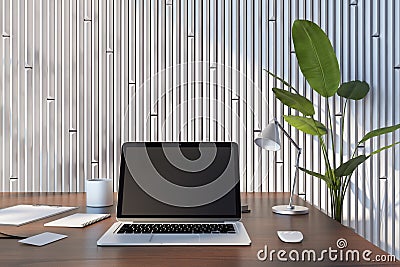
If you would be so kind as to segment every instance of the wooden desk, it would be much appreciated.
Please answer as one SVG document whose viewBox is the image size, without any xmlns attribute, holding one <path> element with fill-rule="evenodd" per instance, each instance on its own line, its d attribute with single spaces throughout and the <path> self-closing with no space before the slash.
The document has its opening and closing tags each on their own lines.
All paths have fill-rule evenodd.
<svg viewBox="0 0 400 267">
<path fill-rule="evenodd" d="M 271 206 L 278 204 L 287 203 L 288 193 L 242 193 L 242 202 L 250 205 L 251 213 L 243 214 L 243 222 L 252 240 L 252 246 L 232 247 L 220 247 L 216 246 L 198 247 L 96 247 L 96 241 L 115 221 L 115 207 L 103 208 L 86 208 L 85 203 L 85 193 L 0 193 L 1 200 L 0 206 L 5 207 L 20 204 L 57 204 L 69 206 L 80 206 L 79 210 L 73 211 L 35 222 L 20 227 L 6 226 L 0 226 L 0 231 L 10 234 L 29 236 L 48 231 L 69 235 L 66 239 L 50 244 L 44 247 L 35 247 L 21 244 L 11 239 L 0 239 L 0 266 L 7 266 L 153 266 L 274 266 L 278 265 L 289 266 L 310 266 L 310 262 L 279 262 L 275 257 L 273 262 L 268 261 L 258 261 L 257 256 L 258 251 L 268 244 L 268 249 L 284 249 L 288 252 L 293 249 L 300 251 L 314 248 L 317 252 L 330 247 L 337 249 L 336 242 L 338 238 L 346 238 L 349 249 L 369 250 L 373 251 L 372 257 L 378 254 L 387 254 L 352 231 L 326 216 L 315 208 L 308 205 L 310 211 L 309 215 L 292 216 L 276 215 L 271 212 Z M 43 227 L 44 223 L 76 212 L 85 212 L 92 213 L 107 212 L 112 213 L 113 217 L 82 229 Z M 305 239 L 299 244 L 286 244 L 280 241 L 276 234 L 276 230 L 296 230 L 302 230 Z M 326 261 L 324 265 L 345 265 L 350 263 Z M 366 266 L 366 262 L 351 262 L 353 265 Z M 306 203 L 297 197 L 294 202 L 302 205 Z M 379 266 L 383 264 L 370 262 L 371 266 Z M 311 265 L 323 265 L 320 261 Z"/>
</svg>

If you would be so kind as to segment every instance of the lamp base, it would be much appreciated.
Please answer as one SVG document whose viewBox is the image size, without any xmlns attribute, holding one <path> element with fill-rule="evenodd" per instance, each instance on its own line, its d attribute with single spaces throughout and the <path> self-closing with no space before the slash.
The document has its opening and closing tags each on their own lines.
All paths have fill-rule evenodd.
<svg viewBox="0 0 400 267">
<path fill-rule="evenodd" d="M 293 205 L 291 209 L 288 205 L 278 205 L 271 208 L 274 213 L 285 215 L 301 215 L 308 214 L 309 211 L 307 207 Z"/>
</svg>

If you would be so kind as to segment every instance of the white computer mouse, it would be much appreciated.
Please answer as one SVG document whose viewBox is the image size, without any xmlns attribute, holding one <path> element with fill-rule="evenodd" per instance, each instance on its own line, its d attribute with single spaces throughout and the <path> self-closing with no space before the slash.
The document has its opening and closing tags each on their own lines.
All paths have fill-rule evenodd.
<svg viewBox="0 0 400 267">
<path fill-rule="evenodd" d="M 281 241 L 288 243 L 298 243 L 302 241 L 303 239 L 303 234 L 299 231 L 277 231 L 277 234 Z"/>
</svg>

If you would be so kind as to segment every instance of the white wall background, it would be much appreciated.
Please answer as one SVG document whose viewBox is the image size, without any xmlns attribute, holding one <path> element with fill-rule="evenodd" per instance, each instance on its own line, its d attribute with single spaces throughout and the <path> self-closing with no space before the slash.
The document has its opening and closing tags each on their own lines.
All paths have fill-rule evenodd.
<svg viewBox="0 0 400 267">
<path fill-rule="evenodd" d="M 315 21 L 327 32 L 336 50 L 340 63 L 343 81 L 358 79 L 370 82 L 372 89 L 368 97 L 360 103 L 350 103 L 346 124 L 346 152 L 350 153 L 353 144 L 371 129 L 400 122 L 400 1 L 350 0 L 337 1 L 309 0 L 256 1 L 200 0 L 102 1 L 80 0 L 0 0 L 0 89 L 0 191 L 84 191 L 84 180 L 93 177 L 112 177 L 117 185 L 120 144 L 126 140 L 235 140 L 241 145 L 242 191 L 289 191 L 289 181 L 293 173 L 294 153 L 286 139 L 282 151 L 275 154 L 259 150 L 253 143 L 253 139 L 275 114 L 282 122 L 281 115 L 290 112 L 273 98 L 271 86 L 283 86 L 269 77 L 262 69 L 268 69 L 283 77 L 316 103 L 319 118 L 326 123 L 326 102 L 313 93 L 299 72 L 291 40 L 290 28 L 294 19 L 303 18 Z M 344 223 L 387 251 L 400 257 L 400 206 L 399 147 L 374 157 L 361 167 L 353 178 L 345 206 Z M 297 193 L 325 212 L 330 213 L 326 186 L 317 179 L 301 174 Z M 304 149 L 301 165 L 323 172 L 317 141 L 284 125 Z M 368 142 L 358 153 L 364 153 L 399 139 L 399 133 Z M 336 99 L 330 99 L 333 114 L 338 114 L 343 104 Z M 339 133 L 339 115 L 333 128 Z"/>
</svg>

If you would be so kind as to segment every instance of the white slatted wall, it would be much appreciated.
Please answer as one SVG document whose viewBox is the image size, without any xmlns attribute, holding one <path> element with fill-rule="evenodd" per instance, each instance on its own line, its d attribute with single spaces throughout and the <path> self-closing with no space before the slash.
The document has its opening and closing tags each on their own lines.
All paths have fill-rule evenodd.
<svg viewBox="0 0 400 267">
<path fill-rule="evenodd" d="M 400 122 L 400 2 L 396 0 L 328 0 L 270 0 L 266 1 L 190 0 L 108 1 L 78 0 L 0 0 L 0 191 L 84 191 L 84 179 L 94 177 L 112 177 L 117 183 L 120 145 L 125 140 L 235 140 L 241 145 L 242 191 L 289 191 L 289 180 L 293 172 L 294 152 L 285 138 L 282 152 L 274 154 L 259 150 L 253 143 L 253 139 L 275 114 L 279 119 L 290 112 L 272 97 L 271 86 L 283 86 L 267 76 L 263 69 L 269 69 L 294 84 L 303 94 L 313 98 L 318 107 L 318 117 L 326 123 L 326 102 L 312 92 L 299 72 L 291 40 L 290 27 L 295 18 L 305 18 L 315 21 L 329 34 L 339 58 L 343 81 L 354 79 L 367 80 L 373 87 L 366 101 L 351 105 L 346 124 L 346 152 L 350 152 L 355 141 L 371 129 Z M 400 257 L 400 203 L 399 147 L 375 157 L 360 168 L 353 179 L 345 206 L 344 223 L 384 249 Z M 325 185 L 318 180 L 301 174 L 297 191 L 308 201 L 329 213 L 329 201 Z M 285 126 L 304 149 L 301 165 L 321 171 L 321 155 L 316 141 Z M 368 143 L 361 153 L 399 139 L 399 133 Z M 333 114 L 339 113 L 342 103 L 330 98 Z M 333 126 L 339 134 L 339 119 Z"/>
</svg>

